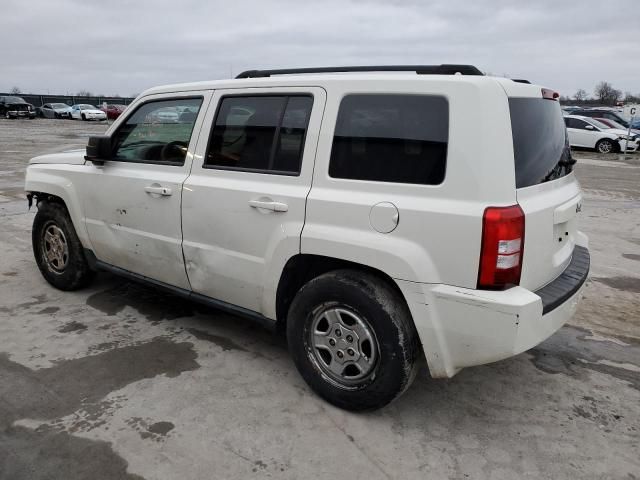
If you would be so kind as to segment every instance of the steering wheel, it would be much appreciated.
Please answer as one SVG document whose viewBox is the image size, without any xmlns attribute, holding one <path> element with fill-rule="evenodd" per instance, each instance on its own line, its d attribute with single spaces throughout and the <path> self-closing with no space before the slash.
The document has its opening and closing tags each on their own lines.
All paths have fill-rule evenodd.
<svg viewBox="0 0 640 480">
<path fill-rule="evenodd" d="M 187 143 L 182 141 L 173 141 L 168 143 L 163 146 L 160 152 L 160 157 L 162 161 L 171 161 L 182 160 L 186 157 L 187 147 Z"/>
</svg>

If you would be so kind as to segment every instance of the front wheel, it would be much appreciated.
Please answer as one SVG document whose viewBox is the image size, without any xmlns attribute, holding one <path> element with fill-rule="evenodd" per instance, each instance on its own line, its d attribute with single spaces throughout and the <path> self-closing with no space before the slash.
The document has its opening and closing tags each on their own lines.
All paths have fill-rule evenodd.
<svg viewBox="0 0 640 480">
<path fill-rule="evenodd" d="M 84 254 L 83 248 L 78 238 L 70 218 L 65 207 L 57 203 L 41 202 L 34 220 L 32 232 L 32 240 L 33 250 L 37 265 L 45 279 L 56 288 L 63 290 L 77 290 L 89 284 L 94 277 L 94 273 L 90 268 Z"/>
<path fill-rule="evenodd" d="M 600 153 L 612 153 L 616 151 L 616 147 L 613 141 L 609 139 L 601 139 L 596 145 L 596 150 Z"/>
<path fill-rule="evenodd" d="M 389 403 L 405 391 L 413 380 L 420 351 L 418 336 L 407 306 L 400 294 L 383 280 L 371 274 L 355 270 L 339 270 L 324 274 L 310 281 L 296 295 L 289 311 L 287 321 L 287 339 L 293 359 L 300 373 L 312 389 L 327 401 L 340 408 L 356 411 L 378 409 Z"/>
<path fill-rule="evenodd" d="M 84 113 L 83 115 L 82 113 L 81 117 L 83 121 L 86 121 L 87 119 Z"/>
</svg>

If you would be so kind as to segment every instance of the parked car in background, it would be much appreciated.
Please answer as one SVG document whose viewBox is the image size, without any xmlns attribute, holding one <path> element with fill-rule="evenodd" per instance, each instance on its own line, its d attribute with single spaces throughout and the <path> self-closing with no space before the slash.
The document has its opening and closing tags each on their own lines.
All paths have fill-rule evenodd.
<svg viewBox="0 0 640 480">
<path fill-rule="evenodd" d="M 594 109 L 582 110 L 576 113 L 582 116 L 594 118 L 603 118 L 614 121 L 621 125 L 626 129 L 628 129 L 630 125 L 629 121 L 611 109 L 607 108 L 601 108 L 599 109 Z M 640 134 L 640 130 L 636 129 L 632 127 L 633 133 Z"/>
<path fill-rule="evenodd" d="M 433 377 L 452 377 L 462 368 L 501 360 L 534 347 L 558 330 L 575 312 L 589 269 L 588 238 L 577 229 L 582 200 L 557 93 L 539 86 L 485 76 L 474 66 L 361 67 L 353 74 L 321 76 L 312 70 L 248 71 L 234 79 L 159 87 L 143 92 L 103 136 L 91 137 L 86 150 L 35 157 L 26 170 L 25 192 L 38 203 L 32 233 L 34 258 L 45 279 L 60 290 L 74 290 L 89 284 L 97 268 L 168 289 L 172 293 L 237 313 L 287 332 L 288 347 L 299 371 L 313 390 L 338 407 L 356 410 L 381 408 L 408 388 L 424 358 Z M 410 74 L 382 75 L 375 72 L 394 68 Z M 320 71 L 345 73 L 346 67 Z M 148 118 L 173 119 L 150 124 Z"/>
<path fill-rule="evenodd" d="M 107 120 L 107 114 L 101 110 L 92 105 L 88 104 L 76 104 L 71 107 L 71 119 L 92 120 Z"/>
<path fill-rule="evenodd" d="M 627 130 L 614 129 L 596 119 L 584 116 L 575 115 L 565 116 L 565 123 L 567 130 L 570 145 L 573 147 L 578 147 L 594 149 L 600 153 L 612 153 L 624 151 L 626 145 L 627 151 L 636 151 L 638 147 L 639 136 L 635 135 L 627 136 Z"/>
<path fill-rule="evenodd" d="M 156 111 L 152 113 L 149 117 L 152 122 L 157 123 L 175 123 L 179 122 L 180 114 L 177 109 L 173 108 L 164 108 Z"/>
<path fill-rule="evenodd" d="M 616 121 L 600 117 L 598 117 L 594 119 L 610 128 L 624 130 L 624 126 L 616 122 Z"/>
<path fill-rule="evenodd" d="M 35 107 L 20 97 L 14 96 L 0 96 L 0 115 L 8 119 L 11 118 L 25 118 L 34 119 L 36 115 Z"/>
<path fill-rule="evenodd" d="M 566 114 L 573 114 L 573 113 L 582 109 L 582 107 L 574 106 L 565 106 L 567 107 L 562 107 L 562 111 Z"/>
<path fill-rule="evenodd" d="M 100 107 L 100 110 L 106 113 L 108 119 L 117 119 L 122 113 L 126 109 L 126 105 L 114 104 L 109 104 L 105 107 Z"/>
<path fill-rule="evenodd" d="M 71 107 L 63 103 L 47 103 L 36 109 L 39 116 L 43 118 L 67 118 L 67 119 L 71 118 Z"/>
</svg>

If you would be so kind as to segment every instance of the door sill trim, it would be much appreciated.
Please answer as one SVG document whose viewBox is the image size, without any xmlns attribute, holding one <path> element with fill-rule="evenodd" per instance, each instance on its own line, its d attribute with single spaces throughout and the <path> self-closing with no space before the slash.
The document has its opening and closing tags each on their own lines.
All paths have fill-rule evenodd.
<svg viewBox="0 0 640 480">
<path fill-rule="evenodd" d="M 84 253 L 88 263 L 93 270 L 104 271 L 126 278 L 132 281 L 157 288 L 165 291 L 169 293 L 204 305 L 249 319 L 261 325 L 272 332 L 276 329 L 276 320 L 270 319 L 259 313 L 245 308 L 200 294 L 189 290 L 174 286 L 165 283 L 121 268 L 98 260 L 92 250 L 88 249 L 84 249 Z"/>
</svg>

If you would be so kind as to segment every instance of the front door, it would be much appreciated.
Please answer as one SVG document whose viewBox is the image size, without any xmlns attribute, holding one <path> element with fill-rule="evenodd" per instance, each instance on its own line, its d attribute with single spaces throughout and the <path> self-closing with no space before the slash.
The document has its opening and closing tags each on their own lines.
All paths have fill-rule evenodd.
<svg viewBox="0 0 640 480">
<path fill-rule="evenodd" d="M 211 96 L 210 92 L 190 92 L 186 94 L 156 95 L 141 99 L 131 109 L 127 118 L 117 123 L 111 136 L 113 147 L 112 157 L 99 167 L 88 162 L 86 180 L 79 187 L 85 214 L 87 231 L 96 257 L 101 261 L 164 283 L 187 289 L 189 285 L 182 256 L 181 207 L 182 185 L 188 174 L 202 119 Z"/>
<path fill-rule="evenodd" d="M 183 247 L 188 275 L 193 291 L 232 304 L 275 318 L 274 298 L 278 280 L 287 260 L 300 252 L 300 237 L 304 222 L 306 197 L 310 189 L 317 141 L 325 100 L 325 92 L 322 88 L 308 87 L 273 88 L 232 89 L 215 92 L 205 123 L 211 126 L 210 131 L 200 136 L 192 171 L 184 186 L 183 201 Z"/>
</svg>

